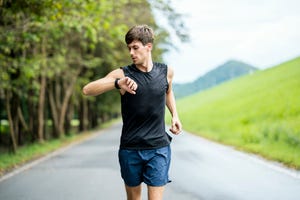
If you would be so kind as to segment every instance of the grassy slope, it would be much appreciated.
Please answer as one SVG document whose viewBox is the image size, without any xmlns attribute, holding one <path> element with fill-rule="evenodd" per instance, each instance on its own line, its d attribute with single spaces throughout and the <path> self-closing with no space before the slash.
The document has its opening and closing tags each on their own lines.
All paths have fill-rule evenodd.
<svg viewBox="0 0 300 200">
<path fill-rule="evenodd" d="M 181 119 L 185 130 L 192 132 L 217 141 L 227 144 L 232 145 L 244 150 L 260 154 L 267 158 L 280 161 L 291 167 L 300 168 L 300 57 L 267 70 L 257 72 L 226 83 L 211 89 L 183 99 L 179 100 L 177 104 Z"/>
</svg>

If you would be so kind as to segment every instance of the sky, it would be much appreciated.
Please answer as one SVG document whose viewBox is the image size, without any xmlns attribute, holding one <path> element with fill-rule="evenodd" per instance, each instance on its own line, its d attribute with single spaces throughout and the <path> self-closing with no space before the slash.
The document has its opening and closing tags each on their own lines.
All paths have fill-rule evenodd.
<svg viewBox="0 0 300 200">
<path fill-rule="evenodd" d="M 190 43 L 181 43 L 176 37 L 172 37 L 172 41 L 177 46 L 177 50 L 173 49 L 168 53 L 164 55 L 165 62 L 174 69 L 175 73 L 174 80 L 175 83 L 183 83 L 193 81 L 204 74 L 231 59 L 238 60 L 262 69 L 268 68 L 294 58 L 300 56 L 300 0 L 196 0 L 171 0 L 171 3 L 177 12 L 181 13 L 190 35 Z"/>
</svg>

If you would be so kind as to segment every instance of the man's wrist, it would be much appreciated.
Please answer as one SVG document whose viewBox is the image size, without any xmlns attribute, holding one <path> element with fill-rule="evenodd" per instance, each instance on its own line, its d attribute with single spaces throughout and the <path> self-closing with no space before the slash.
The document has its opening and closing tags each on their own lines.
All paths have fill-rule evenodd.
<svg viewBox="0 0 300 200">
<path fill-rule="evenodd" d="M 121 89 L 118 83 L 118 82 L 120 79 L 121 78 L 116 78 L 114 84 L 115 88 L 117 89 Z"/>
</svg>

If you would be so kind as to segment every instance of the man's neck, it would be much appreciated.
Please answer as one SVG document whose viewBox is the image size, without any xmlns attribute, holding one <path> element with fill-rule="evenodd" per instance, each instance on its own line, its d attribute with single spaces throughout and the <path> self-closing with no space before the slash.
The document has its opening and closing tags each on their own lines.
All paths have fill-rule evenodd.
<svg viewBox="0 0 300 200">
<path fill-rule="evenodd" d="M 139 65 L 136 65 L 136 67 L 140 70 L 144 72 L 150 72 L 152 70 L 153 66 L 153 63 L 151 58 L 149 61 Z"/>
</svg>

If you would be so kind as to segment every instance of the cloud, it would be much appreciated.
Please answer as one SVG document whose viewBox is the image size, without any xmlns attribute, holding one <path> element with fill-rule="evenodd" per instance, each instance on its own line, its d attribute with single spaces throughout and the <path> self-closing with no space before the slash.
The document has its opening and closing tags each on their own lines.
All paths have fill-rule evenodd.
<svg viewBox="0 0 300 200">
<path fill-rule="evenodd" d="M 240 43 L 234 49 L 231 54 L 242 59 L 251 61 L 253 63 L 257 63 L 260 67 L 264 68 L 272 66 L 291 58 L 295 57 L 300 56 L 300 27 L 295 24 L 300 24 L 300 18 L 293 16 L 288 16 L 279 20 L 279 21 L 267 23 L 252 32 Z"/>
<path fill-rule="evenodd" d="M 186 24 L 190 31 L 191 39 L 191 43 L 187 44 L 182 44 L 175 40 L 175 44 L 178 46 L 179 52 L 173 51 L 169 52 L 165 57 L 166 62 L 173 66 L 178 75 L 174 77 L 174 81 L 181 82 L 191 81 L 230 59 L 238 59 L 261 68 L 265 68 L 273 66 L 282 62 L 300 55 L 300 1 L 294 0 L 245 0 L 241 1 L 231 0 L 199 0 L 199 6 L 195 6 L 194 0 L 173 0 L 175 8 L 186 16 Z"/>
</svg>

